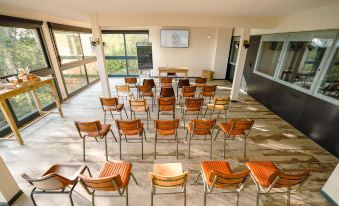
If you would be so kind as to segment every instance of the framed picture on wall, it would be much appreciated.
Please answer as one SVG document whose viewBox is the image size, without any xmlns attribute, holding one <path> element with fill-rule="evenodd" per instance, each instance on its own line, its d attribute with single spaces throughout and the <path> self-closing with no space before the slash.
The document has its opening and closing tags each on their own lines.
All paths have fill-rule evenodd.
<svg viewBox="0 0 339 206">
<path fill-rule="evenodd" d="M 189 46 L 189 30 L 182 30 L 166 29 L 162 29 L 161 32 L 161 47 L 168 48 L 188 48 Z"/>
</svg>

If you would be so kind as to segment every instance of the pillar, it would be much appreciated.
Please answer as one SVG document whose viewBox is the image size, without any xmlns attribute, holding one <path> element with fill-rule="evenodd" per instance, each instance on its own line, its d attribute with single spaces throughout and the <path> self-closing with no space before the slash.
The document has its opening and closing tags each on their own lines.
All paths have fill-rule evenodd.
<svg viewBox="0 0 339 206">
<path fill-rule="evenodd" d="M 111 96 L 109 84 L 108 75 L 106 66 L 105 62 L 105 58 L 103 44 L 101 29 L 98 23 L 97 15 L 93 14 L 92 16 L 91 14 L 91 25 L 92 29 L 93 39 L 97 39 L 99 40 L 99 44 L 95 47 L 97 62 L 98 71 L 102 88 L 103 96 L 104 97 L 109 97 Z"/>
<path fill-rule="evenodd" d="M 241 81 L 243 74 L 244 67 L 246 58 L 247 50 L 244 46 L 244 41 L 247 40 L 249 41 L 251 28 L 243 28 L 241 33 L 239 49 L 238 48 L 238 53 L 237 57 L 235 70 L 234 74 L 232 87 L 230 97 L 232 101 L 238 101 L 238 96 L 240 88 Z"/>
</svg>

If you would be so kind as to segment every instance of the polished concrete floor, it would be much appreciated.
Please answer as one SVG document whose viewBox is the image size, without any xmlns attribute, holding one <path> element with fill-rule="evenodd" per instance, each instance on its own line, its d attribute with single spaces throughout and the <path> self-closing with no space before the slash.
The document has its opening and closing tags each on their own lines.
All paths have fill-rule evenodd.
<svg viewBox="0 0 339 206">
<path fill-rule="evenodd" d="M 103 120 L 103 113 L 98 98 L 101 94 L 101 83 L 97 83 L 64 102 L 62 106 L 65 115 L 62 119 L 55 111 L 21 131 L 25 144 L 20 146 L 14 138 L 0 141 L 0 154 L 7 164 L 24 193 L 14 205 L 32 205 L 29 196 L 32 187 L 19 176 L 24 172 L 33 177 L 37 176 L 54 164 L 60 163 L 73 164 L 86 164 L 96 176 L 101 166 L 105 162 L 104 151 L 104 141 L 91 141 L 86 145 L 87 161 L 82 162 L 82 142 L 74 126 L 74 120 Z M 240 94 L 240 101 L 236 103 L 231 103 L 228 118 L 249 118 L 257 120 L 248 139 L 247 152 L 248 160 L 274 161 L 283 170 L 294 172 L 306 169 L 312 169 L 312 175 L 299 192 L 291 195 L 291 205 L 329 205 L 319 192 L 339 160 L 333 156 L 300 132 L 246 94 Z M 158 144 L 158 160 L 153 160 L 153 147 L 154 129 L 152 121 L 149 130 L 147 130 L 148 142 L 144 144 L 145 159 L 141 161 L 140 148 L 140 142 L 123 142 L 123 160 L 133 162 L 133 171 L 140 184 L 139 187 L 131 180 L 129 190 L 129 199 L 130 205 L 150 205 L 150 180 L 148 174 L 152 169 L 154 163 L 177 162 L 182 162 L 184 169 L 189 171 L 189 182 L 187 186 L 187 205 L 203 205 L 203 186 L 193 184 L 193 180 L 198 174 L 200 161 L 209 159 L 209 141 L 205 141 L 201 138 L 192 141 L 191 155 L 192 159 L 188 159 L 188 143 L 184 141 L 185 133 L 182 127 L 182 121 L 179 131 L 179 161 L 175 156 L 175 142 L 164 140 Z M 243 156 L 243 140 L 237 139 L 228 143 L 226 157 L 235 172 L 245 169 Z M 36 195 L 37 205 L 70 205 L 67 195 Z M 240 205 L 255 205 L 255 184 L 249 179 L 240 195 Z M 235 194 L 230 194 L 208 195 L 207 205 L 235 205 Z M 155 205 L 183 205 L 183 196 L 179 195 L 155 196 Z M 75 205 L 91 205 L 91 198 L 79 184 L 75 189 L 74 197 Z M 280 194 L 263 196 L 260 199 L 261 205 L 286 205 L 286 197 Z M 124 205 L 125 198 L 97 197 L 95 205 Z M 218 85 L 217 96 L 229 95 L 231 86 L 229 82 L 223 81 L 214 81 L 210 83 Z M 119 147 L 109 135 L 109 160 L 113 161 L 119 159 Z M 218 138 L 214 143 L 213 160 L 222 160 L 222 138 Z M 122 84 L 124 80 L 111 78 L 111 89 L 116 84 Z M 177 117 L 181 118 L 179 106 L 176 111 Z M 156 118 L 156 107 L 152 115 L 152 119 Z M 225 121 L 222 115 L 217 122 Z M 138 116 L 145 122 L 145 115 Z M 161 115 L 163 119 L 172 117 Z M 113 128 L 116 135 L 115 124 Z M 186 119 L 195 118 L 190 116 Z M 114 96 L 114 89 L 111 90 Z M 129 106 L 127 110 L 129 115 Z"/>
</svg>

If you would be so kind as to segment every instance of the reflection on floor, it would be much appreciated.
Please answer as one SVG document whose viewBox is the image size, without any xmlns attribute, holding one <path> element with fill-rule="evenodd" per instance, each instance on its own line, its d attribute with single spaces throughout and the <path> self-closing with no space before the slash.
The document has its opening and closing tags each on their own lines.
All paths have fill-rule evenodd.
<svg viewBox="0 0 339 206">
<path fill-rule="evenodd" d="M 101 83 L 97 83 L 63 103 L 65 118 L 60 118 L 56 111 L 21 131 L 26 145 L 20 146 L 14 139 L 0 142 L 0 154 L 8 165 L 15 178 L 25 194 L 17 201 L 14 205 L 32 205 L 29 196 L 31 186 L 20 177 L 23 172 L 33 176 L 39 175 L 51 165 L 56 163 L 85 164 L 82 160 L 82 141 L 79 137 L 74 126 L 74 120 L 103 120 L 103 113 L 98 98 L 101 94 Z M 240 102 L 231 104 L 228 118 L 252 118 L 256 120 L 255 124 L 248 141 L 248 153 L 249 160 L 267 160 L 274 161 L 281 168 L 291 171 L 299 171 L 307 168 L 313 171 L 311 178 L 304 186 L 299 193 L 293 194 L 291 201 L 292 205 L 324 205 L 328 204 L 319 192 L 321 188 L 338 162 L 337 159 L 300 132 L 246 94 L 240 94 Z M 170 141 L 164 141 L 158 144 L 158 156 L 155 162 L 153 158 L 153 148 L 154 128 L 152 122 L 147 133 L 149 141 L 144 144 L 145 159 L 141 161 L 140 148 L 140 143 L 123 143 L 123 159 L 133 163 L 133 171 L 140 185 L 136 186 L 131 180 L 129 189 L 130 205 L 150 205 L 150 180 L 148 174 L 153 169 L 153 163 L 176 162 L 175 153 L 175 143 Z M 191 184 L 198 173 L 200 160 L 209 159 L 209 141 L 197 140 L 192 140 L 191 159 L 187 159 L 188 144 L 184 141 L 185 133 L 181 126 L 179 130 L 179 162 L 182 162 L 185 169 L 190 171 L 187 195 L 188 200 L 187 205 L 203 205 L 203 186 Z M 104 144 L 102 140 L 98 143 L 93 140 L 86 145 L 87 159 L 86 163 L 95 175 L 105 161 L 104 152 Z M 230 141 L 227 146 L 226 158 L 235 170 L 245 169 L 244 162 L 242 158 L 243 150 L 243 141 Z M 36 195 L 37 205 L 70 205 L 67 195 Z M 240 205 L 255 205 L 255 184 L 249 179 L 244 190 L 240 195 Z M 214 195 L 208 196 L 207 205 L 235 205 L 235 195 Z M 155 205 L 178 205 L 183 204 L 183 196 L 179 195 L 155 196 Z M 262 196 L 260 202 L 264 205 L 286 205 L 286 197 L 281 194 Z M 91 197 L 86 194 L 79 184 L 75 189 L 74 197 L 75 205 L 91 205 Z M 97 197 L 96 205 L 102 206 L 109 205 L 125 205 L 124 198 Z M 229 95 L 231 86 L 229 82 L 223 81 L 214 81 L 210 84 L 218 84 L 217 95 Z M 109 160 L 119 159 L 119 150 L 118 146 L 109 135 Z M 217 160 L 222 159 L 222 138 L 218 138 L 214 145 L 213 159 Z M 114 85 L 123 83 L 123 79 L 112 79 L 110 81 L 113 95 Z M 176 111 L 177 117 L 181 118 L 179 106 Z M 152 120 L 156 117 L 156 108 L 152 114 Z M 146 121 L 145 115 L 138 117 Z M 222 116 L 217 122 L 223 121 Z M 162 114 L 163 119 L 168 118 Z M 192 119 L 195 116 L 187 116 Z M 115 125 L 113 127 L 116 134 Z"/>
</svg>

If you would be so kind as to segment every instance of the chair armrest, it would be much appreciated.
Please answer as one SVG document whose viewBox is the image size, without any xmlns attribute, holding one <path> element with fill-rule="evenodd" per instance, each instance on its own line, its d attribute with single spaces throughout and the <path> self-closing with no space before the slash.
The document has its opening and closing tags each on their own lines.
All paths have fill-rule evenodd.
<svg viewBox="0 0 339 206">
<path fill-rule="evenodd" d="M 310 174 L 311 170 L 306 170 L 306 171 L 296 174 L 287 174 L 283 172 L 279 171 L 278 176 L 283 179 L 287 179 L 294 180 L 302 179 L 308 177 Z"/>
<path fill-rule="evenodd" d="M 215 176 L 225 179 L 237 179 L 244 178 L 248 175 L 250 174 L 250 170 L 246 170 L 241 172 L 229 174 L 221 173 L 217 171 L 212 171 L 209 178 L 210 178 L 210 181 L 213 182 Z"/>
<path fill-rule="evenodd" d="M 29 184 L 33 185 L 32 181 L 33 181 L 31 177 L 24 173 L 24 174 L 21 175 L 22 178 L 26 180 Z"/>
</svg>

